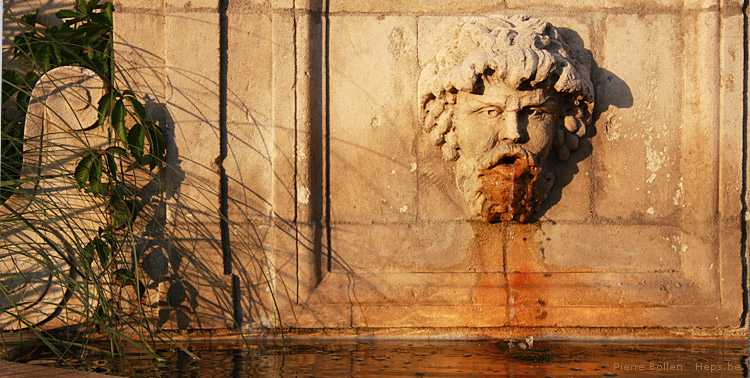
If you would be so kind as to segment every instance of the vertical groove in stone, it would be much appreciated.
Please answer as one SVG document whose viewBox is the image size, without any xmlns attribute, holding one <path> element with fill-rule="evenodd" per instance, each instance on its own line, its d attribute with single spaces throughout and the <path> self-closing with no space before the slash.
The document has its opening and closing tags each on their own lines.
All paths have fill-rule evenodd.
<svg viewBox="0 0 750 378">
<path fill-rule="evenodd" d="M 324 70 L 324 94 L 325 98 L 324 105 L 324 129 L 323 138 L 325 151 L 324 162 L 325 177 L 324 178 L 324 187 L 325 202 L 324 206 L 325 216 L 325 220 L 327 264 L 327 272 L 331 272 L 332 268 L 331 228 L 331 214 L 330 210 L 331 206 L 330 181 L 330 74 L 329 70 L 330 64 L 330 20 L 329 16 L 330 0 L 324 0 L 323 19 L 325 24 L 323 32 L 324 34 L 324 60 L 322 69 Z"/>
<path fill-rule="evenodd" d="M 298 53 L 298 45 L 297 30 L 298 24 L 296 10 L 297 5 L 296 0 L 292 0 L 292 29 L 293 49 L 292 53 L 294 77 L 293 92 L 293 131 L 294 135 L 293 152 L 293 172 L 292 181 L 294 213 L 292 225 L 294 229 L 295 253 L 295 273 L 296 283 L 295 292 L 296 298 L 295 302 L 299 303 L 300 284 L 299 283 L 299 255 L 300 243 L 299 220 L 298 177 L 299 168 L 298 159 L 298 123 L 297 119 L 299 111 L 298 106 L 298 86 L 299 82 L 298 77 L 299 72 L 297 55 Z"/>
<path fill-rule="evenodd" d="M 239 330 L 243 325 L 242 302 L 242 295 L 239 276 L 235 274 L 232 274 L 232 281 L 231 279 L 232 287 L 233 315 L 236 326 Z"/>
<path fill-rule="evenodd" d="M 741 241 L 740 256 L 742 264 L 742 286 L 743 300 L 742 313 L 740 317 L 740 327 L 746 327 L 748 323 L 748 306 L 750 302 L 750 297 L 748 270 L 748 202 L 748 135 L 748 98 L 749 78 L 748 71 L 750 68 L 748 63 L 750 43 L 748 34 L 750 26 L 748 22 L 748 10 L 749 0 L 745 0 L 742 7 L 743 23 L 743 96 L 742 101 L 743 105 L 742 114 L 742 144 L 742 160 L 741 165 L 742 169 L 741 192 L 741 210 L 740 214 L 741 220 Z M 748 352 L 750 352 L 750 332 L 748 332 Z"/>
<path fill-rule="evenodd" d="M 230 246 L 230 237 L 228 221 L 228 179 L 225 168 L 223 163 L 227 156 L 228 145 L 227 130 L 227 96 L 228 86 L 227 82 L 228 72 L 228 21 L 227 12 L 229 0 L 219 0 L 219 63 L 219 120 L 220 142 L 220 157 L 218 162 L 220 181 L 220 222 L 221 244 L 223 259 L 223 273 L 226 275 L 232 274 L 232 258 Z"/>
</svg>

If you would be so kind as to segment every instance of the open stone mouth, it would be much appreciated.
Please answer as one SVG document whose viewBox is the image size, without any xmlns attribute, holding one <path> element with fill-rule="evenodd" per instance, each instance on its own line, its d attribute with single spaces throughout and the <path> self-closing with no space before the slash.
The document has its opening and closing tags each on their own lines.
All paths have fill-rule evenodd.
<svg viewBox="0 0 750 378">
<path fill-rule="evenodd" d="M 502 165 L 515 165 L 516 162 L 519 158 L 516 156 L 504 156 L 493 166 Z"/>
<path fill-rule="evenodd" d="M 484 175 L 503 172 L 506 173 L 515 173 L 524 169 L 530 165 L 527 156 L 521 152 L 514 152 L 510 153 L 506 153 L 502 154 L 496 158 L 491 160 L 489 164 L 485 164 L 482 170 Z"/>
</svg>

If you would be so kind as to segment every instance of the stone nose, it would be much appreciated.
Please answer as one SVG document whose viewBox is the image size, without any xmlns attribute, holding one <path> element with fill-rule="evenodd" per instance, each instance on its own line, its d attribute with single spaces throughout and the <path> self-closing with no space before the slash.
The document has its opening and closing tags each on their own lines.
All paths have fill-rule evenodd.
<svg viewBox="0 0 750 378">
<path fill-rule="evenodd" d="M 522 135 L 520 128 L 521 126 L 519 117 L 520 115 L 518 111 L 507 111 L 504 112 L 498 132 L 498 137 L 499 141 L 509 143 L 518 143 L 521 141 Z"/>
</svg>

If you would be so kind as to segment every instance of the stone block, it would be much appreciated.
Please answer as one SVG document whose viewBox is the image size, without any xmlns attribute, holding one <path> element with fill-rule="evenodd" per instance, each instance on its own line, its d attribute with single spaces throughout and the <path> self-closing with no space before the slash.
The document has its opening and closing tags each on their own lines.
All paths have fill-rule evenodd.
<svg viewBox="0 0 750 378">
<path fill-rule="evenodd" d="M 636 273 L 608 272 L 597 273 L 591 272 L 563 273 L 512 273 L 508 275 L 509 303 L 521 308 L 537 307 L 542 311 L 550 307 L 574 307 L 578 306 L 601 307 L 629 307 L 633 308 L 657 306 L 661 307 L 678 306 L 717 306 L 720 298 L 696 295 L 696 286 L 683 273 L 664 271 L 662 272 Z"/>
<path fill-rule="evenodd" d="M 607 15 L 602 53 L 596 62 L 609 72 L 600 73 L 597 83 L 597 106 L 602 112 L 596 124 L 597 135 L 592 138 L 596 186 L 594 207 L 597 215 L 611 219 L 631 219 L 654 220 L 675 215 L 682 205 L 681 196 L 680 154 L 685 152 L 680 150 L 680 117 L 675 116 L 681 104 L 681 61 L 682 51 L 680 40 L 675 34 L 662 31 L 679 29 L 679 19 L 675 15 L 664 14 L 641 17 L 634 15 Z M 623 55 L 622 45 L 638 45 L 644 47 L 637 53 Z"/>
<path fill-rule="evenodd" d="M 626 327 L 634 328 L 645 327 L 663 328 L 674 327 L 687 328 L 699 325 L 706 327 L 723 327 L 733 324 L 732 320 L 736 320 L 736 314 L 732 315 L 724 311 L 718 311 L 713 307 L 698 307 L 691 306 L 679 308 L 659 307 L 626 308 L 620 307 L 563 307 L 546 309 L 548 315 L 541 318 L 537 308 L 519 308 L 515 309 L 511 324 L 523 327 L 529 326 L 540 327 L 605 327 L 609 328 Z M 676 331 L 685 336 L 690 336 L 692 331 Z"/>
<path fill-rule="evenodd" d="M 742 72 L 743 68 L 741 46 L 729 41 L 735 41 L 743 32 L 742 13 L 727 12 L 723 9 L 738 5 L 737 1 L 726 1 L 722 6 L 722 13 L 727 14 L 721 20 L 721 43 L 723 47 L 721 55 L 721 111 L 720 122 L 721 126 L 720 143 L 721 169 L 719 186 L 721 190 L 719 194 L 719 228 L 720 232 L 719 241 L 721 263 L 719 272 L 722 298 L 722 303 L 728 308 L 741 309 L 743 301 L 742 285 L 743 255 L 747 260 L 747 253 L 741 250 L 742 243 L 740 215 L 742 209 L 741 196 L 742 182 L 742 129 L 734 126 L 742 123 L 742 112 L 736 110 L 743 108 L 742 84 L 739 78 L 744 76 Z"/>
<path fill-rule="evenodd" d="M 420 130 L 417 137 L 418 145 L 417 149 L 419 157 L 414 167 L 418 175 L 418 208 L 417 212 L 419 221 L 468 220 L 471 216 L 468 203 L 463 195 L 457 187 L 455 176 L 455 164 L 444 160 L 439 148 L 429 141 L 428 134 Z"/>
<path fill-rule="evenodd" d="M 372 273 L 379 272 L 464 272 L 477 267 L 476 258 L 470 250 L 471 242 L 474 232 L 467 223 L 438 223 L 402 224 L 399 225 L 339 224 L 332 225 L 331 245 L 333 256 L 333 272 L 347 271 Z"/>
<path fill-rule="evenodd" d="M 721 19 L 718 12 L 690 12 L 683 17 L 683 49 L 692 52 L 691 56 L 700 58 L 683 59 L 683 70 L 685 77 L 683 84 L 683 99 L 681 133 L 681 196 L 680 200 L 682 207 L 681 215 L 683 223 L 702 223 L 714 221 L 718 210 L 721 155 L 721 97 L 721 57 L 717 49 L 720 44 Z"/>
<path fill-rule="evenodd" d="M 174 8 L 193 9 L 218 10 L 219 2 L 214 0 L 164 0 L 164 6 Z"/>
<path fill-rule="evenodd" d="M 417 77 L 416 60 L 416 20 L 412 17 L 386 17 L 381 20 L 374 17 L 350 16 L 332 16 L 330 30 L 330 171 L 348 174 L 331 174 L 330 190 L 332 219 L 336 222 L 397 222 L 414 221 L 416 213 L 416 174 L 412 168 L 416 162 L 414 147 L 416 112 L 415 94 Z"/>
<path fill-rule="evenodd" d="M 175 13 L 166 16 L 166 73 L 169 86 L 167 96 L 168 125 L 167 135 L 168 147 L 168 162 L 167 175 L 169 189 L 175 192 L 174 203 L 167 212 L 168 220 L 182 211 L 183 217 L 194 217 L 199 222 L 218 222 L 219 208 L 219 168 L 216 160 L 220 157 L 219 102 L 218 15 L 197 13 Z M 190 30 L 195 37 L 188 39 L 182 38 L 184 30 Z"/>
<path fill-rule="evenodd" d="M 228 7 L 228 13 L 258 13 L 263 12 L 271 7 L 272 0 L 244 0 L 236 1 L 237 0 L 229 2 Z"/>
<path fill-rule="evenodd" d="M 160 10 L 164 8 L 164 1 L 144 0 L 115 0 L 113 3 L 116 11 L 119 12 L 130 9 L 139 9 Z"/>
<path fill-rule="evenodd" d="M 193 222 L 189 219 L 174 226 L 171 231 L 172 237 L 168 242 L 169 271 L 161 283 L 162 305 L 160 311 L 160 323 L 168 328 L 185 329 L 231 328 L 233 324 L 233 305 L 231 276 L 223 274 L 223 256 L 220 237 L 219 225 L 202 222 Z"/>
<path fill-rule="evenodd" d="M 117 65 L 117 76 L 118 84 L 131 90 L 143 99 L 151 116 L 157 120 L 163 120 L 165 116 L 166 90 L 165 53 L 164 37 L 165 19 L 163 15 L 119 11 L 114 13 L 114 46 Z M 151 33 L 141 33 L 144 29 L 149 30 Z"/>
<path fill-rule="evenodd" d="M 481 0 L 469 2 L 457 0 L 398 0 L 386 2 L 376 2 L 364 0 L 332 0 L 330 6 L 330 12 L 385 12 L 390 13 L 394 12 L 407 13 L 452 13 L 488 12 L 502 10 L 504 7 L 504 0 Z"/>
<path fill-rule="evenodd" d="M 572 152 L 567 162 L 560 162 L 552 157 L 551 164 L 555 173 L 555 182 L 553 187 L 542 205 L 540 212 L 542 220 L 563 221 L 582 221 L 588 219 L 591 215 L 591 194 L 593 190 L 592 183 L 592 172 L 590 156 L 592 152 L 590 141 L 583 140 L 576 151 Z"/>
<path fill-rule="evenodd" d="M 219 92 L 218 88 L 219 72 L 219 24 L 218 14 L 190 12 L 192 13 L 171 13 L 166 16 L 165 38 L 167 78 L 169 82 L 167 97 L 168 110 L 171 118 L 177 124 L 187 121 L 199 122 L 216 127 L 218 123 Z M 191 38 L 184 38 L 185 30 L 190 30 Z"/>
<path fill-rule="evenodd" d="M 189 122 L 185 121 L 167 129 L 166 134 L 168 149 L 168 165 L 166 169 L 167 185 L 175 207 L 168 209 L 167 215 L 168 219 L 180 218 L 213 219 L 218 222 L 219 206 L 219 181 L 218 168 L 214 162 L 219 155 L 219 131 L 201 122 Z"/>
<path fill-rule="evenodd" d="M 743 108 L 743 87 L 742 82 L 743 72 L 743 54 L 741 45 L 732 43 L 743 35 L 742 14 L 723 17 L 721 21 L 721 44 L 726 47 L 721 51 L 720 91 L 721 105 L 720 114 L 719 157 L 720 161 L 719 186 L 719 214 L 726 221 L 736 221 L 742 209 L 740 199 L 742 195 L 742 139 L 742 129 L 735 126 L 742 123 L 742 112 L 736 110 Z"/>
<path fill-rule="evenodd" d="M 311 305 L 437 305 L 449 303 L 455 305 L 495 305 L 507 303 L 506 279 L 503 273 L 431 273 L 353 274 L 335 273 L 327 276 L 305 302 Z"/>
<path fill-rule="evenodd" d="M 683 6 L 684 8 L 693 10 L 694 9 L 711 9 L 716 10 L 720 6 L 721 0 L 685 0 Z"/>
<path fill-rule="evenodd" d="M 539 7 L 550 7 L 566 9 L 583 9 L 595 11 L 605 8 L 613 8 L 636 9 L 640 10 L 645 9 L 661 9 L 665 8 L 674 9 L 679 9 L 683 4 L 683 0 L 641 0 L 636 2 L 627 0 L 580 0 L 582 1 L 570 0 L 559 1 L 553 0 L 507 0 L 507 8 L 516 9 L 521 9 Z"/>
<path fill-rule="evenodd" d="M 681 267 L 682 232 L 679 228 L 670 226 L 570 224 L 543 222 L 538 224 L 516 225 L 512 227 L 508 251 L 507 262 L 509 272 L 634 272 L 679 271 Z"/>
<path fill-rule="evenodd" d="M 248 14 L 229 12 L 227 99 L 227 156 L 223 164 L 228 177 L 229 203 L 229 219 L 233 222 L 239 222 L 252 217 L 270 215 L 272 200 L 271 186 L 272 174 L 271 162 L 273 150 L 272 133 L 272 97 L 267 95 L 272 92 L 271 83 L 272 78 L 271 61 L 272 57 L 270 16 L 261 14 Z"/>
<path fill-rule="evenodd" d="M 683 225 L 684 231 L 681 236 L 681 247 L 680 251 L 681 265 L 680 271 L 694 283 L 696 296 L 704 296 L 717 299 L 721 297 L 721 263 L 721 244 L 716 233 L 718 229 L 717 225 L 711 224 L 699 223 L 690 225 Z"/>
<path fill-rule="evenodd" d="M 279 10 L 284 9 L 290 9 L 294 7 L 294 0 L 271 0 L 271 6 L 274 10 L 279 9 Z"/>
<path fill-rule="evenodd" d="M 506 305 L 472 305 L 458 306 L 444 305 L 422 306 L 418 305 L 398 306 L 356 306 L 352 308 L 352 327 L 361 327 L 365 328 L 376 327 L 402 328 L 449 327 L 461 327 L 467 324 L 471 324 L 476 327 L 501 327 L 508 324 L 508 311 Z"/>
<path fill-rule="evenodd" d="M 274 214 L 284 220 L 291 222 L 296 216 L 296 198 L 297 192 L 295 176 L 296 172 L 296 142 L 295 113 L 291 110 L 295 108 L 296 68 L 294 47 L 295 35 L 294 17 L 289 13 L 284 11 L 273 11 L 271 23 L 272 33 L 272 84 L 271 88 L 272 106 L 272 145 L 273 188 L 273 208 Z"/>
</svg>

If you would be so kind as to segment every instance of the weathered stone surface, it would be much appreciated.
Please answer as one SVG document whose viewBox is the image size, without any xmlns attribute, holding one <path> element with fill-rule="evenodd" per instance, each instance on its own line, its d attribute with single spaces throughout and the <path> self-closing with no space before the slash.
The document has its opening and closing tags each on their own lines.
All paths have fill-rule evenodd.
<svg viewBox="0 0 750 378">
<path fill-rule="evenodd" d="M 223 257 L 220 238 L 219 225 L 196 221 L 190 216 L 180 222 L 180 227 L 170 230 L 173 234 L 168 245 L 169 270 L 161 283 L 160 293 L 162 297 L 160 301 L 159 324 L 168 329 L 208 329 L 233 327 L 233 308 L 231 276 L 223 274 Z"/>
<path fill-rule="evenodd" d="M 689 328 L 701 324 L 708 328 L 715 328 L 724 327 L 728 324 L 733 324 L 737 322 L 736 314 L 717 312 L 715 307 L 692 306 L 675 308 L 665 307 L 650 307 L 632 308 L 611 306 L 592 309 L 592 307 L 551 307 L 542 311 L 547 311 L 547 315 L 543 317 L 538 308 L 521 308 L 515 309 L 512 324 L 520 326 L 532 325 L 536 327 L 604 327 L 608 328 L 627 327 L 633 328 L 650 327 L 666 329 L 673 327 Z M 681 335 L 690 336 L 690 332 L 683 331 Z"/>
<path fill-rule="evenodd" d="M 449 14 L 454 13 L 472 12 L 483 13 L 501 10 L 504 8 L 504 0 L 483 0 L 468 2 L 456 0 L 400 0 L 385 2 L 375 2 L 364 0 L 332 0 L 330 6 L 330 12 L 402 12 L 406 13 L 417 12 L 422 12 L 426 13 L 437 12 Z"/>
<path fill-rule="evenodd" d="M 132 91 L 143 99 L 150 115 L 155 121 L 163 122 L 165 118 L 166 90 L 166 83 L 165 58 L 166 50 L 164 38 L 154 38 L 154 35 L 164 35 L 165 19 L 163 15 L 144 13 L 130 13 L 126 11 L 118 11 L 113 13 L 114 32 L 114 46 L 117 72 L 116 79 L 119 85 Z M 145 28 L 151 30 L 154 34 L 145 34 L 140 32 Z"/>
<path fill-rule="evenodd" d="M 598 101 L 602 110 L 596 125 L 597 137 L 593 138 L 593 160 L 597 165 L 595 171 L 597 189 L 595 193 L 594 206 L 597 214 L 610 219 L 638 219 L 649 220 L 674 216 L 683 204 L 681 197 L 680 154 L 691 153 L 680 149 L 680 118 L 673 112 L 664 109 L 679 109 L 682 77 L 680 67 L 682 49 L 676 34 L 659 32 L 679 28 L 679 19 L 672 15 L 651 15 L 644 18 L 633 15 L 611 15 L 606 18 L 605 41 L 598 64 L 610 72 L 603 80 L 616 83 L 620 80 L 627 84 L 616 89 L 606 85 L 598 92 Z M 610 88 L 620 90 L 613 95 L 632 93 L 632 104 L 606 108 L 603 106 L 619 99 L 610 98 Z M 643 54 L 623 55 L 621 45 L 641 44 L 645 50 Z"/>
<path fill-rule="evenodd" d="M 358 272 L 456 272 L 467 271 L 472 264 L 471 254 L 467 251 L 473 233 L 469 224 L 449 223 L 380 225 L 336 224 L 332 230 L 332 246 L 334 262 L 333 270 L 337 272 L 353 271 Z"/>
<path fill-rule="evenodd" d="M 228 57 L 227 136 L 227 156 L 223 164 L 228 177 L 229 203 L 228 214 L 230 222 L 239 222 L 259 216 L 269 216 L 273 199 L 271 183 L 272 177 L 271 163 L 273 151 L 272 130 L 272 97 L 267 95 L 272 91 L 272 74 L 271 21 L 270 16 L 261 14 L 245 14 L 229 13 Z"/>
<path fill-rule="evenodd" d="M 173 213 L 180 211 L 199 220 L 218 222 L 219 195 L 218 166 L 220 133 L 218 122 L 218 108 L 219 104 L 218 85 L 219 62 L 218 57 L 218 15 L 198 13 L 177 13 L 167 15 L 165 31 L 169 37 L 166 42 L 166 72 L 170 85 L 167 93 L 168 129 L 168 164 L 167 173 L 169 189 L 179 194 L 173 208 L 168 209 L 167 216 L 170 221 Z M 197 36 L 187 41 L 180 37 L 183 30 L 191 30 Z"/>
<path fill-rule="evenodd" d="M 331 212 L 333 222 L 352 221 L 397 222 L 414 221 L 416 212 L 416 175 L 412 168 L 417 161 L 413 146 L 416 131 L 414 125 L 416 115 L 413 101 L 416 87 L 416 19 L 408 16 L 376 18 L 354 16 L 331 16 L 330 67 L 330 170 L 347 174 L 331 174 Z"/>
<path fill-rule="evenodd" d="M 167 7 L 189 9 L 214 10 L 217 10 L 219 3 L 213 0 L 164 0 L 164 5 Z"/>
<path fill-rule="evenodd" d="M 630 307 L 635 309 L 644 307 L 693 306 L 715 306 L 719 301 L 717 297 L 696 296 L 696 287 L 682 273 L 663 273 L 659 272 L 641 273 L 627 273 L 613 272 L 595 273 L 591 272 L 555 273 L 511 273 L 508 277 L 510 295 L 508 302 L 519 308 L 538 307 L 543 310 L 552 307 L 610 307 L 615 306 Z"/>
<path fill-rule="evenodd" d="M 641 9 L 644 7 L 659 9 L 667 8 L 678 9 L 683 5 L 683 0 L 651 0 L 636 2 L 625 0 L 580 0 L 582 1 L 568 0 L 559 1 L 551 0 L 506 0 L 508 8 L 525 9 L 532 9 L 535 7 L 554 7 L 560 9 L 571 8 L 576 9 L 584 8 L 585 9 L 596 10 L 604 8 L 614 8 Z M 713 2 L 716 0 L 701 0 L 704 2 Z"/>
<path fill-rule="evenodd" d="M 742 154 L 742 138 L 737 137 L 738 128 L 733 126 L 741 124 L 742 115 L 737 110 L 743 107 L 742 83 L 739 78 L 744 76 L 742 72 L 742 47 L 738 44 L 730 43 L 743 34 L 742 15 L 734 12 L 731 16 L 723 17 L 721 24 L 721 44 L 726 46 L 721 55 L 721 132 L 720 136 L 721 154 L 719 207 L 720 221 L 719 225 L 720 233 L 721 267 L 720 271 L 722 288 L 722 303 L 726 303 L 728 307 L 739 307 L 743 300 L 742 285 L 732 285 L 731 282 L 742 282 L 742 257 L 748 255 L 742 249 L 742 237 L 741 232 L 742 226 L 740 221 L 742 205 L 736 198 L 742 198 Z M 738 6 L 737 2 L 725 1 L 727 8 L 731 5 Z"/>
<path fill-rule="evenodd" d="M 372 327 L 392 327 L 397 328 L 410 327 L 414 328 L 419 327 L 460 327 L 466 324 L 471 324 L 475 327 L 501 327 L 508 324 L 508 311 L 505 305 L 472 305 L 456 306 L 446 305 L 424 306 L 415 305 L 399 306 L 389 306 L 357 306 L 352 308 L 352 319 L 351 326 L 367 328 Z"/>
<path fill-rule="evenodd" d="M 307 12 L 323 2 L 249 1 L 230 4 L 228 80 L 229 158 L 224 162 L 229 178 L 230 219 L 237 228 L 230 238 L 243 293 L 251 293 L 241 306 L 255 325 L 304 327 L 653 327 L 736 326 L 741 312 L 741 161 L 742 51 L 740 47 L 742 18 L 736 0 L 574 1 L 387 2 L 331 1 L 329 15 Z M 591 76 L 597 93 L 593 127 L 565 163 L 555 164 L 556 182 L 541 209 L 541 219 L 524 226 L 471 221 L 472 213 L 456 183 L 454 163 L 445 161 L 419 120 L 417 85 L 419 73 L 454 35 L 463 16 L 483 16 L 488 13 L 527 14 L 551 21 L 581 61 L 595 64 Z M 171 157 L 196 181 L 180 193 L 183 198 L 201 198 L 180 215 L 214 220 L 219 187 L 214 160 L 218 154 L 218 16 L 215 3 L 167 1 L 169 12 L 164 28 L 166 68 L 165 92 L 176 138 Z M 205 261 L 221 264 L 216 231 L 213 240 L 195 250 Z M 277 319 L 259 271 L 265 262 L 282 317 Z M 220 326 L 222 313 L 202 310 L 212 326 Z M 231 280 L 215 284 L 224 293 L 231 288 Z M 192 38 L 170 43 L 187 30 Z M 329 246 L 332 254 L 331 272 L 326 267 Z M 146 21 L 159 29 L 158 17 Z M 199 290 L 213 291 L 197 280 Z"/>
<path fill-rule="evenodd" d="M 305 302 L 311 305 L 349 305 L 353 306 L 368 305 L 439 305 L 449 303 L 455 305 L 495 305 L 507 303 L 506 278 L 503 273 L 441 273 L 402 273 L 384 274 L 380 273 L 370 274 L 366 273 L 360 274 L 338 273 L 330 274 L 315 290 Z"/>
<path fill-rule="evenodd" d="M 418 204 L 418 221 L 434 221 L 467 220 L 471 218 L 468 204 L 456 185 L 454 164 L 443 159 L 440 150 L 435 147 L 426 133 L 420 133 L 417 138 L 418 160 L 413 167 L 418 175 L 418 194 L 417 198 Z"/>
<path fill-rule="evenodd" d="M 623 225 L 598 225 L 588 224 L 582 225 L 543 222 L 537 225 L 519 226 L 513 227 L 510 233 L 507 262 L 509 272 L 636 272 L 679 271 L 681 267 L 680 253 L 682 246 L 681 230 L 676 227 L 667 226 Z"/>
<path fill-rule="evenodd" d="M 116 11 L 121 11 L 134 8 L 141 9 L 156 10 L 160 10 L 164 8 L 164 1 L 140 0 L 114 0 L 113 3 Z"/>
</svg>

